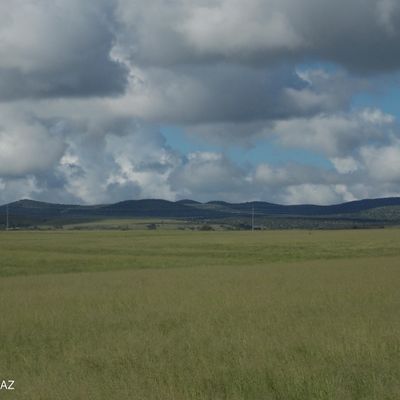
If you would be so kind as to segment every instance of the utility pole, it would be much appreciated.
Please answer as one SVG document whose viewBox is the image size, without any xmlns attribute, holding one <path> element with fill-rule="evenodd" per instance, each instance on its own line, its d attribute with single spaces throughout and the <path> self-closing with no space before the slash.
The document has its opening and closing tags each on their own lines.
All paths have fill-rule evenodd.
<svg viewBox="0 0 400 400">
<path fill-rule="evenodd" d="M 6 231 L 10 230 L 9 229 L 9 206 L 7 203 L 6 208 Z"/>
<path fill-rule="evenodd" d="M 254 205 L 253 203 L 252 210 L 252 230 L 254 233 Z"/>
</svg>

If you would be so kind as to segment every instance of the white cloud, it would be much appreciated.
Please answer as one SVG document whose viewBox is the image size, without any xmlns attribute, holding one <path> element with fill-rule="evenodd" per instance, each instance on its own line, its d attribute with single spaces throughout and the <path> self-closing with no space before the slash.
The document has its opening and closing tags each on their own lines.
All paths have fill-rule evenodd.
<svg viewBox="0 0 400 400">
<path fill-rule="evenodd" d="M 188 155 L 187 159 L 182 162 L 180 166 L 171 173 L 169 181 L 171 186 L 180 198 L 190 197 L 205 201 L 213 199 L 231 199 L 232 202 L 243 198 L 243 191 L 246 185 L 246 171 L 237 166 L 233 163 L 221 153 L 203 152 L 196 152 Z"/>
<path fill-rule="evenodd" d="M 248 56 L 252 57 L 255 52 L 274 51 L 284 49 L 295 49 L 305 45 L 304 41 L 294 30 L 286 15 L 274 1 L 262 2 L 258 0 L 249 0 L 245 4 L 239 0 L 225 0 L 211 4 L 195 4 L 190 11 L 187 18 L 178 26 L 178 31 L 185 37 L 191 48 L 200 54 L 221 55 L 228 58 L 232 56 L 240 58 Z"/>
<path fill-rule="evenodd" d="M 333 164 L 336 170 L 341 174 L 345 174 L 352 173 L 358 170 L 359 169 L 359 165 L 357 161 L 354 158 L 350 157 L 346 157 L 342 158 L 336 157 L 337 158 L 332 158 L 331 161 Z"/>
<path fill-rule="evenodd" d="M 50 129 L 38 120 L 23 114 L 5 115 L 0 112 L 0 176 L 13 176 L 20 177 L 29 174 L 34 174 L 40 172 L 44 172 L 53 167 L 59 161 L 63 154 L 66 146 L 63 137 Z"/>
<path fill-rule="evenodd" d="M 40 189 L 38 189 L 38 182 L 34 176 L 27 176 L 22 178 L 6 179 L 7 178 L 0 179 L 0 185 L 1 193 L 0 198 L 3 203 L 14 201 L 17 199 L 35 198 L 39 195 L 40 197 Z"/>
<path fill-rule="evenodd" d="M 343 201 L 343 198 L 340 192 L 342 191 L 342 187 L 338 187 L 327 185 L 319 184 L 321 185 L 307 184 L 302 184 L 298 185 L 289 186 L 286 190 L 286 192 L 283 196 L 284 202 L 286 204 L 315 204 L 319 205 L 339 203 Z"/>
<path fill-rule="evenodd" d="M 386 114 L 379 110 L 373 109 L 365 109 L 358 112 L 334 114 L 323 114 L 308 118 L 286 120 L 277 122 L 273 130 L 278 136 L 279 140 L 284 146 L 310 149 L 318 152 L 322 152 L 332 159 L 343 158 L 350 155 L 359 148 L 366 142 L 370 140 L 383 143 L 387 142 L 390 138 L 390 131 L 393 126 L 395 119 L 392 115 Z"/>
<path fill-rule="evenodd" d="M 398 15 L 399 9 L 399 3 L 395 0 L 378 0 L 377 5 L 377 11 L 378 21 L 382 27 L 382 28 L 386 30 L 389 35 L 395 35 L 397 30 L 395 18 L 396 18 L 396 12 Z"/>
<path fill-rule="evenodd" d="M 379 182 L 389 182 L 400 183 L 400 142 L 397 141 L 388 146 L 377 147 L 369 146 L 362 147 L 360 151 L 361 158 L 370 177 Z"/>
</svg>

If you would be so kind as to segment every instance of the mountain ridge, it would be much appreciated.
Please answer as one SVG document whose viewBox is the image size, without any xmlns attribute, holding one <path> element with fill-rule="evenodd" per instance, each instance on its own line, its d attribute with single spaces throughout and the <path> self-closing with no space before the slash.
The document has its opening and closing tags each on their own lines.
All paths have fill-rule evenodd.
<svg viewBox="0 0 400 400">
<path fill-rule="evenodd" d="M 223 201 L 211 201 L 203 203 L 188 199 L 173 201 L 161 199 L 149 199 L 127 200 L 109 204 L 81 205 L 43 202 L 29 199 L 23 199 L 0 206 L 0 214 L 4 214 L 8 206 L 9 213 L 21 215 L 37 214 L 56 215 L 77 215 L 88 214 L 98 216 L 121 216 L 192 217 L 196 215 L 200 217 L 223 216 L 234 214 L 248 214 L 254 212 L 258 215 L 305 215 L 310 216 L 355 213 L 371 209 L 390 206 L 400 206 L 400 197 L 385 197 L 387 198 L 365 199 L 329 205 L 300 204 L 284 205 L 261 201 L 254 201 L 239 203 L 231 203 Z"/>
</svg>

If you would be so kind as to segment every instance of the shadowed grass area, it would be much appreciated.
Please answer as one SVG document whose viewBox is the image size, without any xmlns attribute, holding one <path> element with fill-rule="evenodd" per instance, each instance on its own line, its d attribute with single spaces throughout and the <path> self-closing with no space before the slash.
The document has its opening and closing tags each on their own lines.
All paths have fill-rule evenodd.
<svg viewBox="0 0 400 400">
<path fill-rule="evenodd" d="M 306 232 L 248 233 L 148 233 L 141 235 L 113 232 L 53 234 L 17 233 L 2 237 L 0 255 L 14 256 L 15 268 L 27 275 L 0 277 L 1 322 L 0 327 L 0 379 L 15 379 L 15 392 L 0 392 L 3 399 L 117 399 L 193 400 L 218 399 L 270 399 L 289 400 L 330 399 L 396 399 L 400 390 L 400 313 L 400 283 L 399 230 L 387 231 L 337 232 L 320 232 L 310 235 Z M 44 270 L 40 268 L 39 260 L 61 260 L 63 255 L 70 255 L 63 270 L 54 265 L 55 274 L 51 274 L 51 261 Z M 76 267 L 89 272 L 62 274 L 62 270 L 71 271 Z M 169 255 L 168 269 L 157 267 Z M 118 262 L 125 257 L 130 263 L 120 269 Z M 18 251 L 33 256 L 31 264 Z M 137 260 L 149 263 L 137 266 L 131 260 Z M 95 272 L 97 268 L 111 271 Z"/>
</svg>

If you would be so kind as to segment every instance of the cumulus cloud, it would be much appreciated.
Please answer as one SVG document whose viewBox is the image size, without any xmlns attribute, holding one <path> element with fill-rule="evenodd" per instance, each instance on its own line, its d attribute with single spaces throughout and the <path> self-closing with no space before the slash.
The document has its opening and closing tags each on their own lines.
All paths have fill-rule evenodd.
<svg viewBox="0 0 400 400">
<path fill-rule="evenodd" d="M 101 96 L 118 94 L 125 90 L 127 71 L 123 65 L 111 56 L 114 41 L 112 1 L 100 0 L 95 3 L 85 0 L 55 0 L 16 0 L 16 1 L 0 3 L 0 97 L 2 101 L 25 98 L 78 96 Z"/>
<path fill-rule="evenodd" d="M 287 204 L 305 204 L 309 203 L 314 204 L 331 204 L 338 203 L 344 200 L 341 192 L 342 188 L 340 187 L 321 184 L 320 185 L 306 184 L 300 184 L 298 185 L 289 186 L 286 190 L 283 196 L 283 202 Z"/>
<path fill-rule="evenodd" d="M 399 70 L 400 4 L 393 0 L 336 1 L 320 0 L 171 0 L 138 1 L 122 0 L 16 0 L 0 3 L 0 197 L 3 201 L 23 197 L 32 197 L 44 200 L 93 203 L 116 201 L 129 198 L 160 197 L 172 200 L 187 197 L 203 200 L 219 199 L 237 201 L 256 199 L 288 203 L 310 202 L 323 203 L 398 194 L 400 153 L 398 120 L 378 107 L 359 109 L 352 108 L 353 95 L 394 81 Z M 216 143 L 224 148 L 234 145 L 249 148 L 267 137 L 283 148 L 306 149 L 325 158 L 333 164 L 331 168 L 318 168 L 284 159 L 277 165 L 264 161 L 244 165 L 212 148 Z M 159 130 L 166 124 L 178 126 L 187 134 L 202 138 L 208 150 L 190 149 L 184 154 L 170 147 Z"/>
<path fill-rule="evenodd" d="M 245 6 L 241 1 L 221 1 L 214 4 L 196 4 L 187 12 L 187 17 L 178 27 L 177 31 L 184 35 L 191 48 L 195 49 L 198 53 L 229 57 L 231 56 L 254 57 L 255 52 L 262 52 L 289 51 L 306 45 L 302 37 L 294 29 L 287 15 L 277 3 L 273 1 L 266 2 L 254 1 L 248 1 Z M 237 28 L 247 26 L 245 30 Z"/>
<path fill-rule="evenodd" d="M 336 159 L 336 169 L 315 168 L 311 166 L 289 163 L 278 166 L 265 163 L 257 165 L 239 165 L 222 153 L 198 151 L 184 155 L 170 148 L 155 127 L 139 125 L 133 120 L 108 120 L 106 126 L 98 126 L 96 130 L 107 132 L 101 136 L 82 131 L 87 125 L 78 126 L 65 121 L 47 125 L 47 135 L 55 133 L 64 139 L 61 151 L 46 159 L 46 168 L 31 166 L 25 170 L 14 170 L 12 175 L 2 173 L 0 196 L 3 201 L 24 197 L 29 197 L 49 201 L 83 203 L 106 203 L 134 198 L 163 198 L 174 200 L 188 197 L 204 201 L 215 199 L 230 201 L 267 200 L 279 203 L 306 203 L 325 204 L 351 200 L 362 197 L 377 197 L 391 195 L 398 195 L 400 147 L 399 142 L 378 146 L 362 146 L 353 158 Z M 43 137 L 32 136 L 38 142 L 31 147 L 32 160 L 45 154 L 40 146 Z M 16 147 L 13 159 L 18 159 L 25 156 L 20 147 Z M 65 134 L 72 130 L 76 133 Z"/>
<path fill-rule="evenodd" d="M 224 124 L 229 131 L 241 131 L 257 133 L 253 128 L 258 124 L 268 125 L 271 121 L 298 118 L 339 111 L 348 109 L 351 97 L 360 83 L 351 81 L 342 73 L 323 73 L 319 70 L 308 70 L 301 73 L 291 66 L 265 69 L 257 69 L 239 65 L 219 64 L 211 66 L 196 66 L 177 68 L 170 70 L 149 68 L 145 70 L 136 69 L 136 76 L 125 96 L 110 101 L 110 107 L 117 113 L 128 115 L 150 122 L 184 125 L 188 131 L 216 135 L 224 135 Z"/>
<path fill-rule="evenodd" d="M 396 13 L 398 14 L 399 11 L 398 8 L 399 7 L 397 1 L 393 0 L 379 0 L 377 3 L 377 7 L 378 21 L 384 30 L 385 29 L 389 35 L 395 35 L 397 29 L 395 24 L 396 22 Z"/>
<path fill-rule="evenodd" d="M 18 113 L 10 114 L 6 115 L 0 112 L 0 176 L 7 177 L 15 176 L 20 177 L 27 174 L 31 174 L 45 171 L 52 167 L 59 161 L 62 156 L 66 146 L 62 136 L 57 134 L 57 126 L 46 127 L 44 123 L 33 117 Z"/>
<path fill-rule="evenodd" d="M 321 114 L 310 118 L 306 118 L 278 121 L 273 129 L 278 136 L 279 140 L 283 145 L 314 150 L 318 152 L 322 152 L 330 158 L 335 159 L 350 155 L 366 142 L 371 141 L 378 143 L 389 142 L 391 135 L 391 131 L 394 127 L 395 123 L 395 119 L 392 115 L 384 113 L 380 110 L 376 109 L 362 109 L 364 110 L 347 113 Z"/>
<path fill-rule="evenodd" d="M 207 201 L 211 199 L 232 199 L 229 201 L 238 201 L 243 199 L 243 191 L 248 184 L 246 181 L 247 174 L 245 169 L 239 167 L 230 161 L 227 157 L 220 153 L 206 152 L 196 152 L 190 154 L 182 160 L 181 164 L 171 174 L 169 180 L 171 186 L 176 192 L 177 197 L 184 198 L 196 198 L 200 200 Z"/>
<path fill-rule="evenodd" d="M 399 25 L 400 9 L 398 3 L 391 0 L 340 1 L 300 0 L 251 0 L 244 2 L 237 0 L 223 0 L 187 2 L 183 0 L 175 0 L 167 3 L 161 0 L 154 1 L 151 6 L 141 1 L 133 3 L 127 0 L 119 0 L 118 14 L 124 28 L 121 32 L 121 42 L 128 51 L 129 57 L 139 64 L 161 66 L 216 61 L 224 61 L 246 63 L 256 65 L 267 65 L 285 59 L 301 59 L 305 57 L 329 60 L 340 64 L 350 69 L 368 71 L 395 69 L 399 66 L 400 59 L 397 50 L 397 43 L 400 33 L 394 28 Z"/>
<path fill-rule="evenodd" d="M 368 172 L 369 176 L 378 182 L 396 183 L 400 183 L 400 141 L 396 140 L 392 145 L 376 147 L 372 146 L 366 146 L 361 148 L 360 153 L 361 158 Z"/>
<path fill-rule="evenodd" d="M 331 160 L 335 168 L 339 173 L 344 174 L 352 173 L 358 170 L 359 166 L 356 160 L 352 157 L 335 157 L 331 159 Z"/>
<path fill-rule="evenodd" d="M 134 198 L 158 198 L 175 199 L 175 194 L 167 183 L 170 172 L 180 161 L 174 151 L 167 146 L 163 137 L 154 127 L 143 126 L 139 125 L 132 119 L 111 119 L 94 128 L 92 125 L 89 129 L 103 132 L 102 136 L 87 134 L 75 134 L 69 138 L 68 148 L 57 169 L 58 173 L 65 181 L 64 190 L 77 199 L 86 203 L 102 202 L 106 203 Z"/>
</svg>

